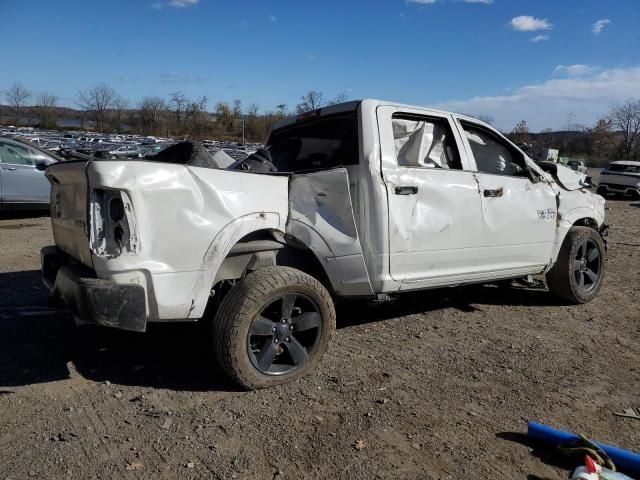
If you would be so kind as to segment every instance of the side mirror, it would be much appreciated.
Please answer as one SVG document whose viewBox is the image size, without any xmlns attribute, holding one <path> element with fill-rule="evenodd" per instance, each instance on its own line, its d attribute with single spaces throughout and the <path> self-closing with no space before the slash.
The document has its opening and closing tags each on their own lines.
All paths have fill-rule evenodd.
<svg viewBox="0 0 640 480">
<path fill-rule="evenodd" d="M 35 164 L 35 168 L 40 171 L 44 171 L 47 167 L 48 166 L 45 160 L 39 159 L 37 159 Z"/>
</svg>

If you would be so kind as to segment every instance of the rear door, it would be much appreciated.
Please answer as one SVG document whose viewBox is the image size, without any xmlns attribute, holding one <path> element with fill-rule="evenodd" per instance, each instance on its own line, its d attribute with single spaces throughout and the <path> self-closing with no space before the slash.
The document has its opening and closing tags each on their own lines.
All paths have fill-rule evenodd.
<svg viewBox="0 0 640 480">
<path fill-rule="evenodd" d="M 293 174 L 290 179 L 289 192 L 289 217 L 286 229 L 287 233 L 303 241 L 316 255 L 326 270 L 336 292 L 344 296 L 372 296 L 373 292 L 365 263 L 354 215 L 349 182 L 349 174 L 344 167 L 307 174 Z"/>
<path fill-rule="evenodd" d="M 48 204 L 49 198 L 50 186 L 42 171 L 36 169 L 36 162 L 40 160 L 49 161 L 42 154 L 23 146 L 12 143 L 0 141 L 0 167 L 2 171 L 2 199 L 3 203 L 36 204 Z"/>
<path fill-rule="evenodd" d="M 405 283 L 404 288 L 418 288 L 422 286 L 446 284 L 474 278 L 477 272 L 478 243 L 483 230 L 481 204 L 477 183 L 466 159 L 463 148 L 459 148 L 460 137 L 449 115 L 424 110 L 402 109 L 392 106 L 380 106 L 377 111 L 382 157 L 382 171 L 387 190 L 389 209 L 388 225 L 390 274 L 393 279 Z"/>
<path fill-rule="evenodd" d="M 480 237 L 478 267 L 484 270 L 507 275 L 540 270 L 550 262 L 555 237 L 557 209 L 556 194 L 550 185 L 529 173 L 524 155 L 499 134 L 488 127 L 459 119 L 458 123 L 469 157 L 474 161 L 479 188 L 481 193 L 483 228 Z"/>
</svg>

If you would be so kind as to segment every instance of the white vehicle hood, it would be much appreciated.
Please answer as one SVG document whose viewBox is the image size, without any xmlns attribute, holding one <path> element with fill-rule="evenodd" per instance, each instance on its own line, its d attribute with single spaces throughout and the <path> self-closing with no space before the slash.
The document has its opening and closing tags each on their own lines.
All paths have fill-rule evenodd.
<svg viewBox="0 0 640 480">
<path fill-rule="evenodd" d="M 557 170 L 554 176 L 557 183 L 563 188 L 570 191 L 589 187 L 591 185 L 587 181 L 587 175 L 573 170 L 562 165 L 557 165 Z"/>
</svg>

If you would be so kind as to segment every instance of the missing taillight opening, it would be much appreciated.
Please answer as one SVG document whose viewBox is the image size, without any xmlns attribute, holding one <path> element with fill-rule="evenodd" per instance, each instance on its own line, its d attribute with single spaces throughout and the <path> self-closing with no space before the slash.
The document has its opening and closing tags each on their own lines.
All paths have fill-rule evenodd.
<svg viewBox="0 0 640 480">
<path fill-rule="evenodd" d="M 114 197 L 110 200 L 109 205 L 109 216 L 112 221 L 116 222 L 120 222 L 124 217 L 125 212 L 123 203 L 122 199 L 118 196 L 119 197 Z"/>
</svg>

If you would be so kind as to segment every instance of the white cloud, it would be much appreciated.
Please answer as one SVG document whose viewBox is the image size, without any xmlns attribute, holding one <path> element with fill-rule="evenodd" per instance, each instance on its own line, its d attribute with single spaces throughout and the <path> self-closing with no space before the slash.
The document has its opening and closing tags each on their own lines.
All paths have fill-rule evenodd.
<svg viewBox="0 0 640 480">
<path fill-rule="evenodd" d="M 273 15 L 270 15 L 269 18 L 270 21 L 275 23 L 276 21 L 277 23 L 277 17 Z"/>
<path fill-rule="evenodd" d="M 198 4 L 200 0 L 168 0 L 166 1 L 153 3 L 151 8 L 157 9 L 161 9 L 165 7 L 183 8 L 191 6 Z"/>
<path fill-rule="evenodd" d="M 611 20 L 609 19 L 600 19 L 593 24 L 592 29 L 593 34 L 598 35 L 600 34 L 605 27 L 611 24 Z"/>
<path fill-rule="evenodd" d="M 556 66 L 554 70 L 554 74 L 558 75 L 574 77 L 579 76 L 583 76 L 595 73 L 599 68 L 595 66 L 588 65 L 582 64 L 575 64 L 571 65 L 560 65 Z"/>
<path fill-rule="evenodd" d="M 168 3 L 169 6 L 180 8 L 196 5 L 199 1 L 200 0 L 169 0 Z"/>
<path fill-rule="evenodd" d="M 548 35 L 538 35 L 534 37 L 529 40 L 534 43 L 539 43 L 537 42 L 545 41 L 549 40 L 550 36 Z"/>
<path fill-rule="evenodd" d="M 495 1 L 493 0 L 454 0 L 457 1 L 462 1 L 463 3 L 476 4 L 491 4 Z M 429 5 L 437 3 L 437 2 L 441 0 L 407 0 L 408 3 L 413 3 L 423 5 Z"/>
<path fill-rule="evenodd" d="M 496 126 L 509 131 L 518 121 L 525 119 L 534 131 L 546 128 L 563 128 L 566 124 L 569 113 L 574 114 L 577 123 L 592 125 L 599 117 L 608 112 L 612 105 L 623 102 L 630 98 L 638 98 L 640 81 L 640 65 L 634 67 L 609 69 L 578 77 L 553 78 L 540 83 L 528 85 L 516 89 L 512 95 L 476 97 L 467 100 L 443 102 L 436 107 L 459 112 L 469 112 L 488 115 L 494 118 Z"/>
<path fill-rule="evenodd" d="M 511 27 L 515 30 L 522 31 L 526 31 L 549 30 L 554 26 L 546 19 L 541 19 L 530 16 L 519 16 L 511 19 L 510 23 Z"/>
</svg>

